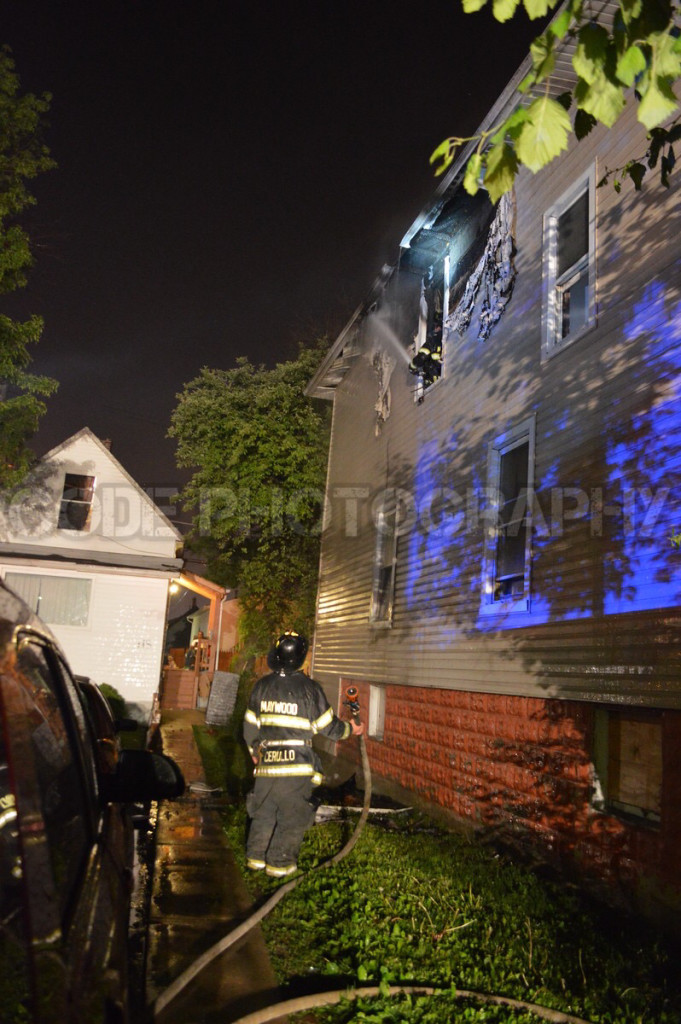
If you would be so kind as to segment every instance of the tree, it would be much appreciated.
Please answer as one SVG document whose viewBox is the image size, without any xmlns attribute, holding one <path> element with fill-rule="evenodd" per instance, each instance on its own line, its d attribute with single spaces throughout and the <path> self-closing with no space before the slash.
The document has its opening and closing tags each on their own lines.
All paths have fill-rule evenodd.
<svg viewBox="0 0 681 1024">
<path fill-rule="evenodd" d="M 631 92 L 637 105 L 637 116 L 648 132 L 648 151 L 621 168 L 606 171 L 601 184 L 612 178 L 618 191 L 623 177 L 628 177 L 638 190 L 647 171 L 659 167 L 662 184 L 666 186 L 675 161 L 673 145 L 681 138 L 681 123 L 668 123 L 680 105 L 673 90 L 681 75 L 681 37 L 679 31 L 679 7 L 671 0 L 621 0 L 611 25 L 589 0 L 566 0 L 559 13 L 531 45 L 532 67 L 519 89 L 528 99 L 500 122 L 475 137 L 449 137 L 430 156 L 439 175 L 451 165 L 460 146 L 477 141 L 475 151 L 468 161 L 464 181 L 465 190 L 475 195 L 482 181 L 494 203 L 512 186 L 521 164 L 534 172 L 546 165 L 566 148 L 571 133 L 581 140 L 600 122 L 610 128 L 622 112 Z M 567 39 L 575 42 L 572 64 L 577 79 L 572 89 L 555 98 L 548 93 L 558 47 Z M 557 5 L 558 0 L 521 0 L 529 18 L 545 18 Z M 520 0 L 492 0 L 494 17 L 503 23 L 512 17 L 520 5 Z M 482 9 L 488 0 L 461 0 L 468 14 Z M 574 108 L 574 120 L 568 114 Z"/>
<path fill-rule="evenodd" d="M 50 96 L 19 95 L 19 79 L 10 52 L 6 47 L 0 50 L 0 293 L 6 294 L 26 284 L 26 275 L 33 262 L 28 235 L 16 221 L 17 216 L 36 201 L 27 188 L 27 182 L 55 165 L 39 135 L 43 116 L 49 108 Z M 21 482 L 34 458 L 27 445 L 46 409 L 43 398 L 56 391 L 57 381 L 27 372 L 31 359 L 28 346 L 39 341 L 43 325 L 42 319 L 35 315 L 23 322 L 15 321 L 5 314 L 0 314 L 0 487 L 9 488 Z"/>
<path fill-rule="evenodd" d="M 242 611 L 242 629 L 252 650 L 264 651 L 274 636 L 287 627 L 309 633 L 313 627 L 329 433 L 328 407 L 305 397 L 304 390 L 329 346 L 326 338 L 301 349 L 298 358 L 268 370 L 240 356 L 234 368 L 226 370 L 203 368 L 198 377 L 185 385 L 172 416 L 169 436 L 177 440 L 177 466 L 195 470 L 180 500 L 193 517 L 192 547 L 207 558 L 207 575 L 221 584 L 237 588 Z"/>
</svg>

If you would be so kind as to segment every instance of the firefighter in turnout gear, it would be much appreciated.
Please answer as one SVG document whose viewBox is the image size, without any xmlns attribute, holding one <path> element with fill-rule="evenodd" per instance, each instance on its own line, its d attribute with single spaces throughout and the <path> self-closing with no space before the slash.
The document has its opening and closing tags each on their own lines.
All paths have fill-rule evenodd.
<svg viewBox="0 0 681 1024">
<path fill-rule="evenodd" d="M 335 715 L 319 683 L 299 671 L 305 659 L 308 647 L 307 640 L 299 634 L 288 632 L 281 635 L 268 656 L 268 666 L 272 671 L 257 681 L 250 696 L 243 724 L 243 735 L 255 764 L 255 784 L 247 799 L 247 810 L 251 820 L 246 849 L 248 867 L 253 870 L 264 870 L 272 877 L 283 877 L 297 871 L 297 856 L 306 831 L 314 821 L 315 808 L 311 800 L 313 787 L 322 783 L 319 760 L 312 747 L 312 736 L 319 733 L 335 741 L 362 734 L 365 726 L 354 721 L 344 722 Z"/>
</svg>

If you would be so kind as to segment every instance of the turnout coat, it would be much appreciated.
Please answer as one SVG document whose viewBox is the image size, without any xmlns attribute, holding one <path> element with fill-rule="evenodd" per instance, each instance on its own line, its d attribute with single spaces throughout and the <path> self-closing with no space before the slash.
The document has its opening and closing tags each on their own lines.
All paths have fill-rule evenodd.
<svg viewBox="0 0 681 1024">
<path fill-rule="evenodd" d="M 271 673 L 258 680 L 252 691 L 244 719 L 243 735 L 252 757 L 257 757 L 255 777 L 311 777 L 312 784 L 319 785 L 322 781 L 320 763 L 312 747 L 312 737 L 319 732 L 334 741 L 347 739 L 351 732 L 351 725 L 336 716 L 319 683 L 299 671 L 285 674 Z"/>
</svg>

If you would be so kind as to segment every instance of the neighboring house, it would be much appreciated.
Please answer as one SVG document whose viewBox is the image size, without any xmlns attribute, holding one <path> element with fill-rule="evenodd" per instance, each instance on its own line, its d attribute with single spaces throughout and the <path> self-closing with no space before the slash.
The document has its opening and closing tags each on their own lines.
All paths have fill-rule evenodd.
<svg viewBox="0 0 681 1024">
<path fill-rule="evenodd" d="M 189 633 L 185 650 L 169 650 L 176 664 L 164 670 L 160 698 L 161 710 L 202 708 L 206 706 L 216 673 L 224 670 L 234 655 L 237 642 L 238 601 L 234 592 L 189 571 L 184 571 L 176 581 L 182 588 L 198 596 L 204 603 L 186 615 Z"/>
<path fill-rule="evenodd" d="M 368 748 L 375 784 L 409 802 L 416 800 L 449 820 L 497 834 L 499 840 L 594 883 L 670 923 L 681 906 L 681 554 L 669 540 L 680 523 L 681 446 L 681 174 L 665 190 L 651 178 L 642 191 L 596 186 L 606 170 L 643 154 L 648 143 L 631 104 L 611 131 L 598 128 L 535 176 L 521 170 L 513 192 L 493 208 L 483 192 L 472 198 L 461 185 L 468 150 L 462 153 L 433 200 L 403 238 L 396 267 L 385 268 L 366 302 L 349 321 L 307 390 L 334 403 L 328 482 L 328 515 L 322 543 L 313 671 L 332 697 L 350 682 L 358 686 L 368 722 Z M 523 67 L 482 126 L 486 128 L 519 101 Z M 574 76 L 566 54 L 558 59 L 554 95 Z"/>
<path fill-rule="evenodd" d="M 182 536 L 101 441 L 86 427 L 42 458 L 26 484 L 0 507 L 0 576 L 48 623 L 60 641 L 75 672 L 114 686 L 137 711 L 141 719 L 147 717 L 159 686 L 164 648 L 169 581 L 180 574 L 183 563 L 179 555 Z"/>
</svg>

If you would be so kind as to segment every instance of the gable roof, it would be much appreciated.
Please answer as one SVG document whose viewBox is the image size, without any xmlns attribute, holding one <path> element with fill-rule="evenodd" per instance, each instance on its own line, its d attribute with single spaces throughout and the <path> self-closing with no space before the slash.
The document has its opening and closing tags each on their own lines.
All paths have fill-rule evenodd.
<svg viewBox="0 0 681 1024">
<path fill-rule="evenodd" d="M 98 438 L 90 428 L 86 426 L 64 441 L 47 452 L 41 457 L 40 462 L 54 461 L 77 441 L 85 438 L 94 443 L 100 450 L 103 456 L 111 462 L 140 497 L 148 509 L 156 516 L 161 519 L 163 523 L 174 535 L 179 544 L 183 543 L 182 535 L 157 505 L 153 501 L 142 487 L 133 478 L 113 454 L 107 444 Z"/>
<path fill-rule="evenodd" d="M 60 566 L 66 563 L 116 569 L 123 572 L 173 576 L 181 570 L 184 561 L 179 555 L 183 540 L 181 533 L 114 456 L 106 445 L 86 426 L 43 455 L 21 489 L 0 507 L 0 560 L 16 564 Z M 96 477 L 94 496 L 91 506 L 92 524 L 85 530 L 59 528 L 59 509 L 63 499 L 64 473 L 85 473 Z"/>
</svg>

